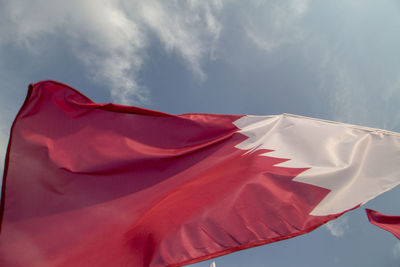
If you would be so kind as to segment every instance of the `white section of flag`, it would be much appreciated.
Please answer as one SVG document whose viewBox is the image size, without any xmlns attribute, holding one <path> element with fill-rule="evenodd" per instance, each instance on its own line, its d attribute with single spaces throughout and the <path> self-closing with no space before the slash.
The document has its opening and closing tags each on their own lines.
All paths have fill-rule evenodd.
<svg viewBox="0 0 400 267">
<path fill-rule="evenodd" d="M 287 167 L 310 168 L 293 179 L 296 181 L 306 183 L 329 189 L 331 192 L 312 210 L 311 215 L 321 216 L 340 213 L 364 203 L 400 184 L 400 134 L 382 130 L 310 118 L 287 114 L 269 116 L 245 116 L 234 122 L 243 134 L 249 138 L 237 145 L 239 149 L 255 151 L 261 149 L 268 149 L 273 151 L 260 155 L 286 159 L 290 159 L 277 165 Z"/>
<path fill-rule="evenodd" d="M 210 267 L 216 267 L 215 261 L 214 263 L 213 261 L 210 265 Z"/>
</svg>

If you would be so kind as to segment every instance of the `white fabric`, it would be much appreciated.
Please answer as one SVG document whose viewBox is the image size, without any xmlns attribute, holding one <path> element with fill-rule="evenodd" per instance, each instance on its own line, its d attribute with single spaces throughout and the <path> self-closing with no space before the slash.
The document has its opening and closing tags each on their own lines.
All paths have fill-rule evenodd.
<svg viewBox="0 0 400 267">
<path fill-rule="evenodd" d="M 337 214 L 364 203 L 400 184 L 400 134 L 381 130 L 287 114 L 269 116 L 245 116 L 234 122 L 242 134 L 249 138 L 237 145 L 238 149 L 250 150 L 247 154 L 260 149 L 275 150 L 263 155 L 272 157 L 290 159 L 278 165 L 287 167 L 310 168 L 293 179 L 296 181 L 306 183 L 329 189 L 331 192 L 312 210 L 311 215 L 321 216 L 331 214 Z"/>
</svg>

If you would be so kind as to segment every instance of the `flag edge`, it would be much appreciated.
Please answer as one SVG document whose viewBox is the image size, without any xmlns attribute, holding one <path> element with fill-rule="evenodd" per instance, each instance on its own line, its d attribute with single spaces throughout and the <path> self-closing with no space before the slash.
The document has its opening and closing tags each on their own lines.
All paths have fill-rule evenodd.
<svg viewBox="0 0 400 267">
<path fill-rule="evenodd" d="M 332 214 L 331 217 L 323 221 L 319 224 L 315 225 L 293 234 L 289 234 L 284 236 L 282 236 L 268 240 L 259 241 L 249 244 L 238 246 L 234 248 L 227 249 L 203 256 L 198 257 L 193 259 L 170 264 L 165 267 L 178 267 L 196 263 L 212 259 L 239 251 L 252 248 L 261 246 L 289 239 L 309 233 L 324 225 L 330 221 L 334 220 L 340 217 L 346 213 L 356 209 L 360 207 L 360 205 L 358 205 L 341 213 L 337 214 Z"/>
<path fill-rule="evenodd" d="M 28 104 L 32 94 L 34 85 L 33 83 L 29 84 L 27 94 L 24 101 L 15 118 L 10 129 L 9 139 L 8 143 L 5 157 L 3 173 L 3 177 L 1 187 L 0 213 L 0 233 L 1 235 L 3 219 L 5 205 L 6 189 L 6 184 L 9 165 L 10 155 L 11 146 L 13 135 L 15 125 L 17 120 L 21 115 L 23 111 L 26 107 Z"/>
</svg>

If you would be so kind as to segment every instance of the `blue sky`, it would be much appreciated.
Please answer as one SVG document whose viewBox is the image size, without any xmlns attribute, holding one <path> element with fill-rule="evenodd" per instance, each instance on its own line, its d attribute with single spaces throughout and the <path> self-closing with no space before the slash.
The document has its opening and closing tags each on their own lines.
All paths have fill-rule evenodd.
<svg viewBox="0 0 400 267">
<path fill-rule="evenodd" d="M 260 115 L 290 113 L 385 129 L 400 132 L 400 3 L 395 0 L 374 1 L 370 0 L 339 1 L 283 0 L 279 1 L 199 0 L 183 1 L 137 0 L 71 1 L 44 0 L 24 1 L 0 0 L 0 142 L 3 161 L 11 123 L 23 101 L 29 83 L 47 79 L 52 79 L 71 85 L 97 102 L 111 102 L 134 105 L 176 114 L 193 112 L 235 114 L 255 114 Z M 311 233 L 300 237 L 232 254 L 215 260 L 218 267 L 225 266 L 400 266 L 400 242 L 389 234 L 369 224 L 362 208 L 358 209 Z M 399 214 L 400 190 L 397 188 L 364 205 L 385 213 Z M 210 261 L 193 265 L 197 267 L 209 266 Z"/>
</svg>

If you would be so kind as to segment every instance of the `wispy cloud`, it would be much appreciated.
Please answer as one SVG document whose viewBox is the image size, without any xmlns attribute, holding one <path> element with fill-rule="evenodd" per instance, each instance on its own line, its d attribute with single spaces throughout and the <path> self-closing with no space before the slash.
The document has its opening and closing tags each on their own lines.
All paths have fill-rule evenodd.
<svg viewBox="0 0 400 267">
<path fill-rule="evenodd" d="M 384 91 L 383 98 L 384 105 L 385 109 L 384 111 L 391 116 L 383 116 L 382 121 L 382 127 L 389 130 L 394 131 L 400 131 L 400 111 L 398 108 L 398 104 L 400 101 L 400 78 L 390 81 Z M 396 77 L 400 77 L 400 69 L 399 71 Z"/>
<path fill-rule="evenodd" d="M 289 57 L 291 61 L 287 66 L 301 64 L 312 73 L 311 82 L 312 88 L 297 88 L 306 94 L 321 97 L 322 114 L 330 114 L 329 119 L 398 131 L 400 114 L 397 107 L 400 99 L 400 85 L 398 79 L 400 71 L 399 57 L 392 52 L 400 45 L 400 39 L 395 30 L 400 26 L 400 21 L 391 19 L 399 13 L 394 1 L 379 5 L 380 12 L 368 12 L 373 8 L 377 8 L 375 1 L 353 2 L 340 1 L 335 4 L 321 4 L 315 1 L 300 0 L 272 1 L 253 0 L 236 8 L 238 17 L 248 39 L 257 47 L 266 53 L 265 60 L 268 61 L 268 56 L 280 56 L 287 59 L 286 54 L 296 55 Z M 307 77 L 300 77 L 299 83 L 304 82 Z M 366 109 L 375 111 L 366 113 Z"/>
<path fill-rule="evenodd" d="M 139 8 L 139 13 L 142 18 L 145 25 L 155 32 L 163 43 L 167 51 L 176 51 L 187 61 L 191 69 L 203 79 L 207 76 L 202 69 L 201 63 L 205 55 L 208 59 L 211 56 L 219 37 L 221 29 L 221 24 L 217 19 L 216 15 L 222 7 L 222 1 L 202 1 L 198 0 L 190 1 L 171 1 L 167 2 L 151 0 L 149 1 L 143 1 Z"/>
<path fill-rule="evenodd" d="M 390 19 L 398 12 L 392 1 L 379 6 L 382 12 L 367 12 L 372 8 L 378 7 L 374 1 L 367 1 L 363 2 L 342 2 L 343 6 L 325 6 L 323 10 L 317 9 L 312 10 L 321 14 L 321 23 L 324 27 L 316 25 L 307 25 L 310 29 L 311 34 L 307 45 L 310 51 L 311 62 L 319 67 L 315 71 L 315 75 L 318 79 L 320 88 L 331 102 L 332 119 L 352 123 L 393 130 L 398 126 L 397 122 L 400 115 L 397 107 L 400 96 L 398 77 L 400 69 L 399 58 L 393 55 L 393 48 L 399 46 L 400 42 L 398 35 L 388 33 L 393 29 L 400 26 L 400 22 Z M 387 32 L 376 30 L 377 25 L 383 28 L 388 28 Z M 329 35 L 322 31 L 328 29 Z"/>
<path fill-rule="evenodd" d="M 253 12 L 244 13 L 242 19 L 244 28 L 248 38 L 258 47 L 267 51 L 270 52 L 281 45 L 296 41 L 302 37 L 302 32 L 298 26 L 298 22 L 308 10 L 308 0 L 289 0 L 285 1 L 253 1 Z"/>
<path fill-rule="evenodd" d="M 25 2 L 7 0 L 3 1 L 1 10 L 0 45 L 12 44 L 23 47 L 32 53 L 45 52 L 47 39 L 56 36 L 61 36 L 76 58 L 84 64 L 90 77 L 100 83 L 106 82 L 111 88 L 111 94 L 114 100 L 124 104 L 147 101 L 147 89 L 140 83 L 139 74 L 144 62 L 151 35 L 156 35 L 165 46 L 166 51 L 179 53 L 192 71 L 203 80 L 206 76 L 201 66 L 204 58 L 211 57 L 220 34 L 221 28 L 217 15 L 222 6 L 222 1 L 168 1 L 154 0 L 144 1 L 112 0 L 96 1 L 92 0 L 84 1 L 75 0 L 67 1 L 60 1 L 40 0 Z"/>
<path fill-rule="evenodd" d="M 342 216 L 342 217 L 339 218 L 335 220 L 329 222 L 325 225 L 326 229 L 330 232 L 332 236 L 337 237 L 335 238 L 341 237 L 350 229 L 347 217 Z"/>
<path fill-rule="evenodd" d="M 393 252 L 393 256 L 397 259 L 398 257 L 400 260 L 400 242 L 397 242 L 393 247 L 392 254 Z"/>
</svg>

